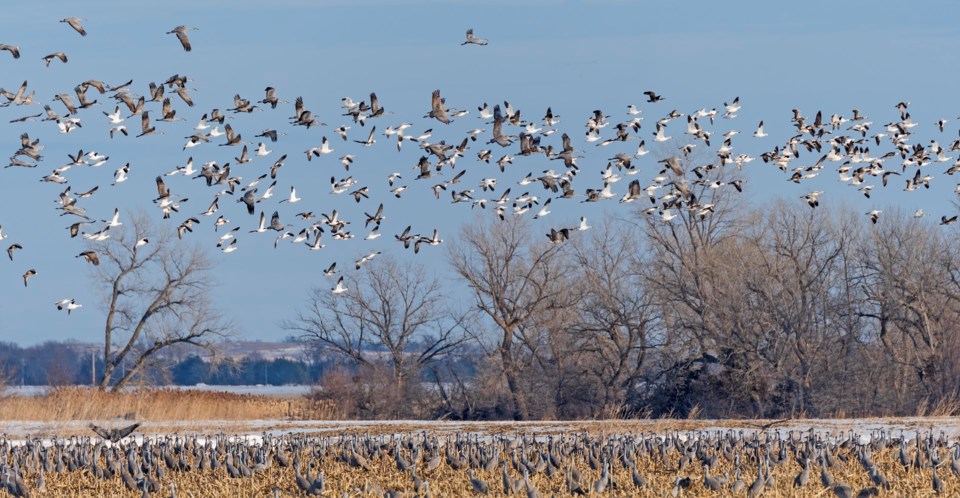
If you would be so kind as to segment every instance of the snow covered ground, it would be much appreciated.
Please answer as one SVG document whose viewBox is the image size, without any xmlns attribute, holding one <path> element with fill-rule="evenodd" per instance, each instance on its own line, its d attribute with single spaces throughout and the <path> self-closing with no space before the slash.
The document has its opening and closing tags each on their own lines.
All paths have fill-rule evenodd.
<svg viewBox="0 0 960 498">
<path fill-rule="evenodd" d="M 198 421 L 158 420 L 143 421 L 138 433 L 148 435 L 191 434 L 226 434 L 230 435 L 275 436 L 291 433 L 319 435 L 356 434 L 406 434 L 427 431 L 440 435 L 462 434 L 466 433 L 487 436 L 499 434 L 523 434 L 537 436 L 586 431 L 610 434 L 664 433 L 707 432 L 733 430 L 741 430 L 747 433 L 758 430 L 775 431 L 785 434 L 791 431 L 803 433 L 813 430 L 821 434 L 839 437 L 852 432 L 864 439 L 881 430 L 912 436 L 918 432 L 941 431 L 952 440 L 960 440 L 960 417 L 916 417 L 888 418 L 792 420 L 774 423 L 770 420 L 671 420 L 667 419 L 633 420 L 493 422 L 426 421 L 412 420 L 368 421 L 318 420 L 220 420 Z M 131 422 L 124 420 L 84 420 L 43 422 L 13 420 L 0 422 L 0 433 L 9 438 L 91 435 L 88 423 L 123 425 Z M 190 391 L 203 391 L 283 397 L 295 397 L 310 393 L 311 385 L 288 385 L 284 386 L 256 385 L 226 386 L 200 384 L 192 386 L 160 386 L 156 388 Z M 40 396 L 53 389 L 46 386 L 9 386 L 4 388 L 3 395 Z"/>
<path fill-rule="evenodd" d="M 523 435 L 536 437 L 583 432 L 611 434 L 675 434 L 681 437 L 698 433 L 733 430 L 742 431 L 747 434 L 760 430 L 771 432 L 808 434 L 811 430 L 823 436 L 841 438 L 851 433 L 858 435 L 864 442 L 880 431 L 911 437 L 917 433 L 942 432 L 952 440 L 960 440 L 960 419 L 948 417 L 924 418 L 889 418 L 796 420 L 780 423 L 768 428 L 763 427 L 773 421 L 761 420 L 608 420 L 590 421 L 472 422 L 401 420 L 379 421 L 342 421 L 326 420 L 306 421 L 274 420 L 185 422 L 177 421 L 143 421 L 137 434 L 151 436 L 203 434 L 222 434 L 257 439 L 263 436 L 278 436 L 291 433 L 320 436 L 334 436 L 342 434 L 415 434 L 428 431 L 439 436 L 470 434 L 481 436 L 503 435 L 508 436 Z M 110 426 L 127 425 L 129 421 L 101 421 L 76 420 L 64 422 L 0 421 L 0 432 L 10 439 L 80 435 L 87 436 L 92 435 L 87 426 L 90 422 Z"/>
<path fill-rule="evenodd" d="M 190 386 L 156 386 L 151 388 L 191 391 L 223 392 L 237 394 L 246 394 L 283 397 L 304 395 L 309 393 L 312 386 L 306 385 L 284 385 L 280 386 L 266 385 L 216 385 L 199 384 Z M 55 388 L 48 386 L 6 386 L 2 393 L 7 396 L 15 395 L 24 396 L 41 396 Z M 140 387 L 131 387 L 132 390 Z"/>
</svg>

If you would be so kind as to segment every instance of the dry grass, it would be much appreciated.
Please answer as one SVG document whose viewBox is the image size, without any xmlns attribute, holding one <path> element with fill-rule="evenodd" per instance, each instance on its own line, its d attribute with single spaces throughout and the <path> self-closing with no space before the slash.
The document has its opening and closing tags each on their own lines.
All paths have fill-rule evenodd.
<svg viewBox="0 0 960 498">
<path fill-rule="evenodd" d="M 143 421 L 166 421 L 193 422 L 213 420 L 328 419 L 332 414 L 331 408 L 322 402 L 310 400 L 300 397 L 283 398 L 231 393 L 161 389 L 145 389 L 137 391 L 112 393 L 81 387 L 58 388 L 42 396 L 9 396 L 0 401 L 0 421 L 36 421 L 45 422 L 79 420 L 125 419 Z"/>
<path fill-rule="evenodd" d="M 950 417 L 960 415 L 960 395 L 955 390 L 951 395 L 943 397 L 932 403 L 927 399 L 923 399 L 917 406 L 916 413 L 916 417 Z"/>
</svg>

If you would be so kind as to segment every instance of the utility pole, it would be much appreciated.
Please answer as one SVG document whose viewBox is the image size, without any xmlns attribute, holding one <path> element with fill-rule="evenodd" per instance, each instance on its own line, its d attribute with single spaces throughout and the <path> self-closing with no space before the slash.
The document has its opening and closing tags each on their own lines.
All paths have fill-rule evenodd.
<svg viewBox="0 0 960 498">
<path fill-rule="evenodd" d="M 96 351 L 91 349 L 91 387 L 97 386 L 96 385 Z"/>
</svg>

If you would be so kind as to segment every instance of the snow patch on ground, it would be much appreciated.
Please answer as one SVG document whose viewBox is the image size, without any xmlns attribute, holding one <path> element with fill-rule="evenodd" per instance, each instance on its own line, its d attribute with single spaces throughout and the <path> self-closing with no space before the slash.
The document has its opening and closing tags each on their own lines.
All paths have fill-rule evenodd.
<svg viewBox="0 0 960 498">
<path fill-rule="evenodd" d="M 785 436 L 792 432 L 801 438 L 813 434 L 827 438 L 841 439 L 853 434 L 862 442 L 868 442 L 882 431 L 890 435 L 912 438 L 917 434 L 942 433 L 951 440 L 960 440 L 960 419 L 947 417 L 927 418 L 904 418 L 796 420 L 776 423 L 760 420 L 715 420 L 693 421 L 651 420 L 546 421 L 517 422 L 511 421 L 477 422 L 407 420 L 363 421 L 316 420 L 296 421 L 279 419 L 242 421 L 230 420 L 198 421 L 145 421 L 131 438 L 139 444 L 144 438 L 199 437 L 203 444 L 212 443 L 219 437 L 254 445 L 262 444 L 264 438 L 294 434 L 322 437 L 346 435 L 412 435 L 429 432 L 439 437 L 466 435 L 485 438 L 526 436 L 540 439 L 558 435 L 585 432 L 613 435 L 671 435 L 684 438 L 710 433 L 737 431 L 749 435 L 760 432 Z M 124 420 L 76 420 L 50 422 L 28 421 L 0 421 L 0 433 L 9 441 L 31 439 L 50 440 L 54 438 L 76 436 L 87 437 L 94 436 L 88 427 L 89 423 L 114 427 L 129 424 Z"/>
</svg>

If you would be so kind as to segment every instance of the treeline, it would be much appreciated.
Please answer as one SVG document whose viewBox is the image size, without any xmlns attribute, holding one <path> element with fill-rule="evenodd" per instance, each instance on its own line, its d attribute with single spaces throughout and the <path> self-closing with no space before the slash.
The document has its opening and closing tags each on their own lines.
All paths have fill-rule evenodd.
<svg viewBox="0 0 960 498">
<path fill-rule="evenodd" d="M 479 217 L 446 243 L 445 265 L 432 268 L 384 255 L 345 277 L 346 292 L 334 295 L 327 284 L 312 290 L 299 311 L 282 325 L 305 346 L 302 359 L 265 359 L 255 355 L 235 360 L 205 361 L 185 346 L 151 358 L 133 379 L 138 384 L 316 384 L 313 395 L 345 418 L 540 419 L 655 416 L 756 418 L 912 415 L 920 413 L 957 414 L 960 407 L 960 242 L 956 228 L 887 208 L 875 224 L 862 214 L 838 207 L 813 209 L 799 200 L 775 202 L 761 209 L 742 207 L 705 183 L 692 193 L 710 211 L 674 207 L 672 221 L 640 206 L 635 214 L 594 223 L 592 229 L 566 229 L 567 239 L 554 244 L 537 225 L 518 217 Z M 93 368 L 101 381 L 103 358 L 75 345 L 49 343 L 29 348 L 0 343 L 0 370 L 10 384 L 46 385 L 89 384 Z M 124 375 L 125 363 L 117 361 L 114 375 Z"/>
<path fill-rule="evenodd" d="M 191 356 L 169 367 L 170 385 L 195 385 L 199 384 L 220 385 L 306 385 L 315 384 L 323 374 L 324 364 L 284 358 L 266 359 L 255 355 L 236 360 L 223 360 L 213 363 L 196 356 Z"/>
<path fill-rule="evenodd" d="M 148 386 L 239 385 L 317 385 L 324 375 L 341 375 L 345 372 L 356 373 L 357 369 L 344 364 L 338 358 L 328 355 L 298 358 L 266 358 L 256 353 L 240 358 L 212 358 L 199 355 L 189 347 L 179 347 L 158 356 L 135 377 L 135 384 Z M 50 341 L 34 346 L 22 347 L 14 343 L 0 343 L 0 378 L 9 386 L 57 386 L 90 385 L 95 374 L 97 384 L 103 373 L 103 363 L 93 345 Z M 445 371 L 452 369 L 466 376 L 472 376 L 472 367 L 469 362 L 438 362 Z M 434 379 L 428 372 L 421 381 L 434 383 Z M 474 356 L 465 349 L 459 353 L 465 357 Z M 117 374 L 121 376 L 124 372 L 122 363 Z"/>
<path fill-rule="evenodd" d="M 478 419 L 531 419 L 635 416 L 776 417 L 818 417 L 955 413 L 960 404 L 960 254 L 956 229 L 888 209 L 877 222 L 843 208 L 812 209 L 801 201 L 773 203 L 761 209 L 744 208 L 714 194 L 706 186 L 697 193 L 713 212 L 679 209 L 671 222 L 645 212 L 596 224 L 591 230 L 569 232 L 569 240 L 554 244 L 519 217 L 470 222 L 448 247 L 447 263 L 465 292 L 450 298 L 423 267 L 384 257 L 365 268 L 345 293 L 335 296 L 319 287 L 287 328 L 312 339 L 318 355 L 336 355 L 353 370 L 334 370 L 321 378 L 318 396 L 336 402 L 345 417 L 432 417 Z M 473 375 L 440 366 L 438 360 L 458 357 L 466 345 L 471 345 Z"/>
<path fill-rule="evenodd" d="M 136 377 L 136 383 L 144 385 L 194 385 L 199 384 L 222 385 L 268 385 L 315 384 L 327 366 L 324 362 L 317 362 L 286 358 L 268 359 L 255 355 L 237 359 L 220 359 L 215 362 L 187 352 L 176 358 L 159 356 Z M 46 386 L 90 385 L 95 374 L 97 384 L 103 373 L 103 362 L 90 346 L 56 342 L 49 342 L 24 348 L 11 343 L 0 343 L 0 372 L 8 385 Z M 125 373 L 121 364 L 117 376 Z"/>
</svg>

